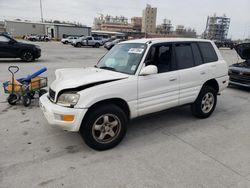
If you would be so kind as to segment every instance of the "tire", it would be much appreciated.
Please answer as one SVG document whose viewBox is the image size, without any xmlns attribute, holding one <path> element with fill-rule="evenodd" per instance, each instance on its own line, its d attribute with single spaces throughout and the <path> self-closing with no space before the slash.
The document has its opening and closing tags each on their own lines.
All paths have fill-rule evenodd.
<svg viewBox="0 0 250 188">
<path fill-rule="evenodd" d="M 26 62 L 30 62 L 34 61 L 35 57 L 34 59 L 34 54 L 30 51 L 23 51 L 21 55 L 21 59 Z"/>
<path fill-rule="evenodd" d="M 39 92 L 39 97 L 40 97 L 48 92 L 46 89 L 41 89 Z"/>
<path fill-rule="evenodd" d="M 81 47 L 82 46 L 79 42 L 78 44 L 77 42 L 76 47 Z"/>
<path fill-rule="evenodd" d="M 67 45 L 67 44 L 70 42 L 66 41 L 63 43 Z"/>
<path fill-rule="evenodd" d="M 196 100 L 191 106 L 192 114 L 196 117 L 201 119 L 208 118 L 213 112 L 216 106 L 217 102 L 217 94 L 214 88 L 207 86 L 203 86 Z"/>
<path fill-rule="evenodd" d="M 11 105 L 15 105 L 18 100 L 19 100 L 19 96 L 18 95 L 13 93 L 12 95 L 11 93 L 7 99 L 8 103 Z"/>
<path fill-rule="evenodd" d="M 127 122 L 128 120 L 123 110 L 117 106 L 112 104 L 105 104 L 101 106 L 99 106 L 90 111 L 84 119 L 81 126 L 80 131 L 81 134 L 86 144 L 90 147 L 96 150 L 100 151 L 110 149 L 114 147 L 120 143 L 126 134 L 127 126 Z"/>
<path fill-rule="evenodd" d="M 31 98 L 28 96 L 23 96 L 23 104 L 26 108 L 27 107 L 31 104 Z"/>
<path fill-rule="evenodd" d="M 95 48 L 99 48 L 100 46 L 99 42 L 98 44 L 97 42 L 94 46 Z"/>
</svg>

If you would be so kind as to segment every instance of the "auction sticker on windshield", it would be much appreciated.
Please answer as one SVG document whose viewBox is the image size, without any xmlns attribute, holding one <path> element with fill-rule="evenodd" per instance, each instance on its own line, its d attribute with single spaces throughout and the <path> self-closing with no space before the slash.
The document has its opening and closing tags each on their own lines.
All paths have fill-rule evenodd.
<svg viewBox="0 0 250 188">
<path fill-rule="evenodd" d="M 143 48 L 130 48 L 128 52 L 129 53 L 142 54 L 144 50 Z"/>
</svg>

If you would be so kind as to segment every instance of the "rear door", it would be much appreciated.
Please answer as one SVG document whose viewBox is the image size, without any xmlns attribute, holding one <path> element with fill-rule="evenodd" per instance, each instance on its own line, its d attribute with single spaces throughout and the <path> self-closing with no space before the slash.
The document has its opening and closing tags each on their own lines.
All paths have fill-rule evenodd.
<svg viewBox="0 0 250 188">
<path fill-rule="evenodd" d="M 181 105 L 194 102 L 198 95 L 203 84 L 207 79 L 207 75 L 209 72 L 206 67 L 202 64 L 202 59 L 197 43 L 187 42 L 189 43 L 176 43 L 175 46 L 175 52 L 178 70 L 179 70 L 180 78 L 180 86 L 179 101 L 179 105 Z"/>
<path fill-rule="evenodd" d="M 222 75 L 216 75 L 217 72 L 220 73 L 222 72 L 217 70 L 219 70 L 221 69 L 220 65 L 224 65 L 218 61 L 218 57 L 211 42 L 199 42 L 198 44 L 203 58 L 203 62 L 205 67 L 207 68 L 205 69 L 210 71 L 209 72 L 208 79 L 211 79 Z M 224 61 L 223 59 L 220 61 Z M 223 67 L 224 69 L 224 66 Z"/>
<path fill-rule="evenodd" d="M 176 68 L 173 55 L 173 48 L 172 44 L 166 43 L 164 43 L 152 46 L 148 54 L 145 62 L 145 66 L 149 65 L 153 65 L 157 66 L 158 70 L 158 74 L 143 76 L 139 76 L 138 81 L 138 115 L 143 115 L 159 111 L 176 106 L 178 105 L 179 93 L 179 74 Z"/>
</svg>

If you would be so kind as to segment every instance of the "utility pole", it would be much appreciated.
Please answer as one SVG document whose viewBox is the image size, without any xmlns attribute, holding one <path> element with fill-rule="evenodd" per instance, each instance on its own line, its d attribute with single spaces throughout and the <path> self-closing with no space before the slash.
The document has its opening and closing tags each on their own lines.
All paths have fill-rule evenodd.
<svg viewBox="0 0 250 188">
<path fill-rule="evenodd" d="M 42 4 L 42 0 L 40 0 L 40 6 L 41 18 L 41 22 L 43 22 L 43 13 Z"/>
</svg>

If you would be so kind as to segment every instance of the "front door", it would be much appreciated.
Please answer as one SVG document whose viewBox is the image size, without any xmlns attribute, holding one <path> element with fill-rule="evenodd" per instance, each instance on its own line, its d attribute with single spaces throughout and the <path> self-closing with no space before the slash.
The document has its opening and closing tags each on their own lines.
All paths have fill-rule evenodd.
<svg viewBox="0 0 250 188">
<path fill-rule="evenodd" d="M 178 105 L 179 99 L 179 73 L 176 68 L 173 57 L 173 51 L 172 44 L 164 43 L 163 44 L 152 46 L 148 54 L 145 62 L 145 66 L 149 65 L 153 65 L 157 66 L 158 70 L 158 74 L 143 76 L 139 76 L 138 81 L 138 114 L 139 116 L 159 111 L 176 106 Z"/>
<path fill-rule="evenodd" d="M 7 58 L 16 57 L 17 55 L 17 51 L 15 49 L 15 45 L 14 43 L 10 43 L 10 39 L 2 35 L 0 37 L 0 58 Z"/>
</svg>

